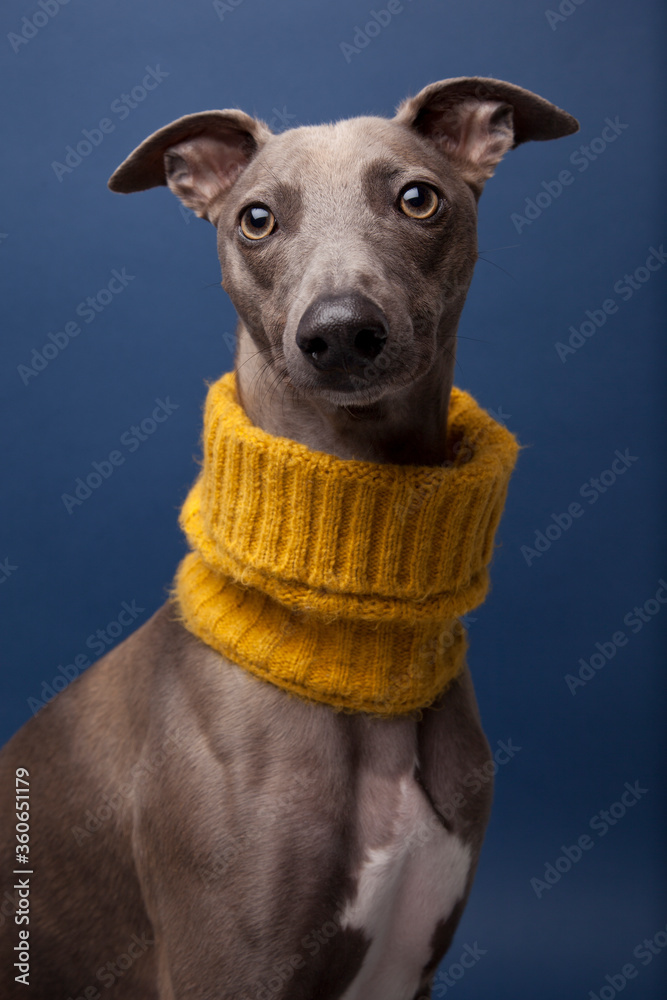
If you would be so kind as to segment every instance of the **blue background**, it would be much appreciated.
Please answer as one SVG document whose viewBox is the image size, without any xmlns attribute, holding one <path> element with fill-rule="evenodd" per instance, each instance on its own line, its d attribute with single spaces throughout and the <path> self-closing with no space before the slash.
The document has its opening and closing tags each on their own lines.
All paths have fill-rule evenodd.
<svg viewBox="0 0 667 1000">
<path fill-rule="evenodd" d="M 0 546 L 4 626 L 0 738 L 8 738 L 78 654 L 91 654 L 86 639 L 117 618 L 123 602 L 137 602 L 142 622 L 161 604 L 183 548 L 176 513 L 195 474 L 205 383 L 231 367 L 235 314 L 219 284 L 214 228 L 182 209 L 166 188 L 124 198 L 107 191 L 108 175 L 147 134 L 183 114 L 216 107 L 240 107 L 280 127 L 366 114 L 391 115 L 397 102 L 433 80 L 462 75 L 494 76 L 528 87 L 579 117 L 581 133 L 556 142 L 527 144 L 508 155 L 483 195 L 480 208 L 480 260 L 461 325 L 457 382 L 503 418 L 524 444 L 500 532 L 491 595 L 470 624 L 470 662 L 490 743 L 509 739 L 522 750 L 498 771 L 494 811 L 475 888 L 443 971 L 476 941 L 485 954 L 453 988 L 441 977 L 433 996 L 557 1000 L 594 995 L 629 961 L 640 970 L 624 995 L 654 1000 L 667 976 L 667 953 L 642 966 L 632 949 L 667 925 L 661 843 L 665 817 L 659 763 L 664 755 L 664 608 L 634 634 L 622 618 L 654 596 L 667 571 L 664 528 L 658 518 L 664 487 L 664 350 L 659 307 L 667 268 L 658 269 L 625 302 L 613 284 L 640 267 L 666 236 L 662 191 L 665 151 L 661 69 L 662 17 L 657 3 L 584 0 L 551 26 L 543 3 L 411 0 L 359 53 L 342 53 L 379 3 L 243 0 L 220 15 L 211 2 L 70 2 L 16 50 L 2 37 L 2 88 L 11 98 L 3 118 L 5 211 L 0 227 L 2 300 L 6 310 L 2 371 L 3 476 Z M 19 369 L 76 315 L 77 304 L 105 288 L 115 267 L 134 278 L 68 345 L 25 385 Z M 60 497 L 119 447 L 126 461 L 69 515 Z M 596 845 L 539 898 L 530 882 L 586 832 Z M 603 838 L 590 829 L 590 820 L 637 780 L 647 792 Z M 564 680 L 620 629 L 629 641 L 573 695 Z M 115 126 L 79 165 L 58 179 L 52 165 L 106 116 Z M 610 297 L 619 309 L 562 362 L 555 347 Z M 637 458 L 593 505 L 579 495 L 581 486 L 610 467 L 617 448 Z M 585 513 L 529 563 L 522 550 L 574 501 Z M 119 441 L 165 397 L 179 406 L 133 453 Z M 582 171 L 569 160 L 576 150 L 601 135 L 608 117 L 628 126 Z M 529 225 L 512 220 L 566 168 L 575 178 Z M 157 66 L 166 76 L 126 117 L 111 106 Z M 17 33 L 38 4 L 3 3 L 2 34 Z"/>
</svg>

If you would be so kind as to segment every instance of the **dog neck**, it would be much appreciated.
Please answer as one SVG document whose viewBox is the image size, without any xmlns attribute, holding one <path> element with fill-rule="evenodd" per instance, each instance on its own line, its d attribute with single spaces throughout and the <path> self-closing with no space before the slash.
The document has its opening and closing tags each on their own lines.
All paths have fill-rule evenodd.
<svg viewBox="0 0 667 1000">
<path fill-rule="evenodd" d="M 454 458 L 444 467 L 395 465 L 340 459 L 255 427 L 238 401 L 236 379 L 230 372 L 210 388 L 205 410 L 203 468 L 183 507 L 181 521 L 192 550 L 179 567 L 174 595 L 183 624 L 204 642 L 250 672 L 294 694 L 341 709 L 395 716 L 431 705 L 464 666 L 465 630 L 458 619 L 484 600 L 495 533 L 518 448 L 514 437 L 483 411 L 467 393 L 452 389 L 449 413 L 449 446 Z"/>
</svg>

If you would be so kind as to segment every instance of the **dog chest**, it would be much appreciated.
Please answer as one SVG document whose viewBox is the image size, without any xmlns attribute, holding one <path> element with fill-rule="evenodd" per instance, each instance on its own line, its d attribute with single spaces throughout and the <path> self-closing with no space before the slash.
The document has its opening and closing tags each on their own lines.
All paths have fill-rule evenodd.
<svg viewBox="0 0 667 1000">
<path fill-rule="evenodd" d="M 343 996 L 345 1000 L 411 1000 L 419 988 L 423 971 L 432 956 L 431 942 L 437 925 L 448 918 L 457 902 L 464 896 L 471 863 L 471 851 L 467 844 L 443 826 L 411 772 L 405 772 L 397 779 L 368 774 L 363 777 L 357 820 L 361 860 L 353 874 L 356 879 L 356 892 L 341 914 L 341 927 L 362 931 L 371 942 L 359 972 Z"/>
</svg>

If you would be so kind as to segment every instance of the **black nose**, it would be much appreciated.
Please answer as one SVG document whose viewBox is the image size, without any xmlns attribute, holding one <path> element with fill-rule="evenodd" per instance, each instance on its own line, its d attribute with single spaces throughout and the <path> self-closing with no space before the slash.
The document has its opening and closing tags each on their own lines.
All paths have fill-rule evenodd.
<svg viewBox="0 0 667 1000">
<path fill-rule="evenodd" d="M 361 294 L 355 293 L 341 296 L 322 297 L 314 301 L 305 311 L 297 328 L 296 343 L 306 359 L 318 370 L 330 372 L 340 372 L 359 375 L 383 350 L 388 334 L 388 323 L 381 309 Z"/>
</svg>

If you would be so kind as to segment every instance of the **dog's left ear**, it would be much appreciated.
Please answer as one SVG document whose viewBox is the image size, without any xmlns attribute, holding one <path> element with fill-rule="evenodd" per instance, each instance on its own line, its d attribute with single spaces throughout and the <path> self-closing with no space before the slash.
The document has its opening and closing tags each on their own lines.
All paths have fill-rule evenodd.
<svg viewBox="0 0 667 1000">
<path fill-rule="evenodd" d="M 394 120 L 413 129 L 436 144 L 443 152 L 454 160 L 463 176 L 478 197 L 504 153 L 525 141 L 554 139 L 577 132 L 579 124 L 575 118 L 546 100 L 518 86 L 493 79 L 472 77 L 448 79 L 431 84 L 414 97 L 405 99 L 398 109 Z"/>
</svg>

